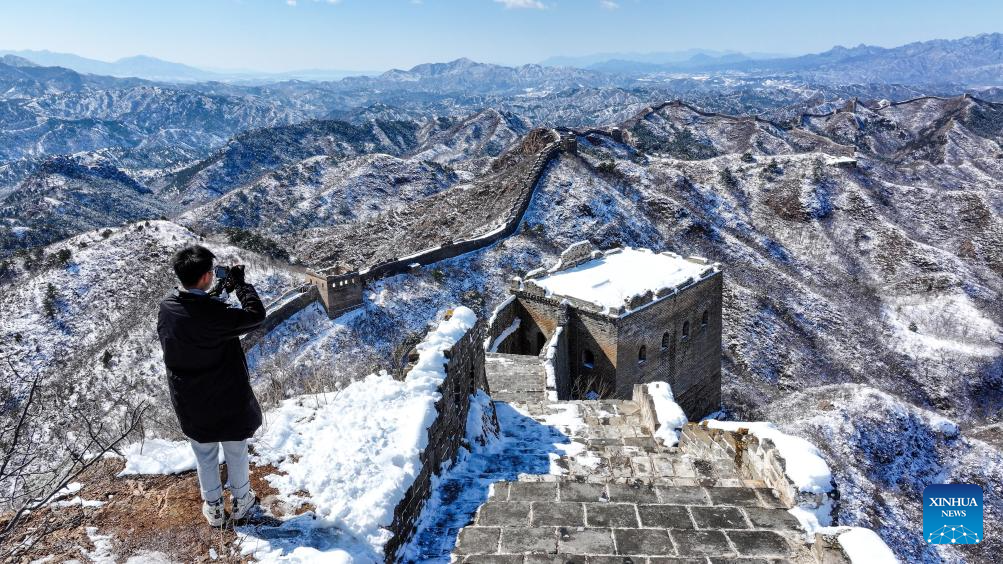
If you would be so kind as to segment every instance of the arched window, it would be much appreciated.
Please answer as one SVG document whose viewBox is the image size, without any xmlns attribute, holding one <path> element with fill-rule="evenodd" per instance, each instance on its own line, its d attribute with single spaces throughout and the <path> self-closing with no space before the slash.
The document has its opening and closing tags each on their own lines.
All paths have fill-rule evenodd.
<svg viewBox="0 0 1003 564">
<path fill-rule="evenodd" d="M 646 359 L 646 347 L 645 345 L 641 345 L 638 351 L 638 361 L 639 363 L 643 363 Z"/>
<path fill-rule="evenodd" d="M 595 361 L 593 351 L 586 349 L 583 352 L 582 363 L 583 367 L 588 368 L 593 368 Z"/>
<path fill-rule="evenodd" d="M 661 341 L 661 349 L 664 350 L 668 349 L 670 342 L 670 336 L 668 332 L 667 332 L 663 334 Z"/>
<path fill-rule="evenodd" d="M 686 321 L 683 323 L 682 330 L 682 339 L 686 340 L 689 336 L 689 323 L 690 322 Z"/>
<path fill-rule="evenodd" d="M 708 323 L 709 317 L 709 312 L 705 309 L 702 316 L 701 327 L 706 327 Z"/>
</svg>

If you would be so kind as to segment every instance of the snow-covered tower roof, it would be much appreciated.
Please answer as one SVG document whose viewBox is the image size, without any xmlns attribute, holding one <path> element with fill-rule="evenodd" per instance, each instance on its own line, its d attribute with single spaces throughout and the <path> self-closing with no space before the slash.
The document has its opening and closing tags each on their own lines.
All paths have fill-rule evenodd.
<svg viewBox="0 0 1003 564">
<path fill-rule="evenodd" d="M 627 247 L 602 251 L 594 250 L 589 242 L 583 241 L 574 244 L 564 251 L 556 264 L 549 269 L 537 269 L 527 274 L 525 281 L 519 281 L 518 289 L 558 299 L 565 298 L 577 306 L 584 302 L 605 313 L 613 315 L 624 315 L 651 302 L 673 294 L 720 271 L 720 265 L 699 257 L 685 257 L 669 252 L 656 253 L 648 249 Z"/>
</svg>

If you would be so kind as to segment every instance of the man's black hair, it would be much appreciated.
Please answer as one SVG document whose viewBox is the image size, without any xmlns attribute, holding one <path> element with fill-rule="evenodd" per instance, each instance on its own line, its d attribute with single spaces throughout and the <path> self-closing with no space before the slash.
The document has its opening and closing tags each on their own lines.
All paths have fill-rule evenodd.
<svg viewBox="0 0 1003 564">
<path fill-rule="evenodd" d="M 189 288 L 195 286 L 203 275 L 212 269 L 215 256 L 206 248 L 200 245 L 190 245 L 177 252 L 172 259 L 172 265 L 177 276 L 185 288 Z"/>
</svg>

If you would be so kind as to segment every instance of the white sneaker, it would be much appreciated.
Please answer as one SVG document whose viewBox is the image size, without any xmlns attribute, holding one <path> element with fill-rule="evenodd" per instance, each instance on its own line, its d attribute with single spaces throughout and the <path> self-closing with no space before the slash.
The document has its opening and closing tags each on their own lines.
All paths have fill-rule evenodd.
<svg viewBox="0 0 1003 564">
<path fill-rule="evenodd" d="M 241 499 L 234 498 L 232 501 L 231 520 L 234 521 L 238 521 L 246 517 L 251 508 L 256 504 L 257 500 L 256 494 L 253 490 L 249 490 Z"/>
<path fill-rule="evenodd" d="M 202 509 L 203 514 L 211 526 L 216 527 L 222 526 L 225 521 L 225 505 L 223 500 L 221 497 L 217 502 L 211 503 L 204 501 Z"/>
</svg>

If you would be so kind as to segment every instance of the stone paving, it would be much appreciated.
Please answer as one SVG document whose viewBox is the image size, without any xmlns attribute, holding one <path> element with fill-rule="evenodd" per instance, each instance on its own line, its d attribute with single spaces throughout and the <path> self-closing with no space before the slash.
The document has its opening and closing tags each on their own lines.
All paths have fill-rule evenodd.
<svg viewBox="0 0 1003 564">
<path fill-rule="evenodd" d="M 409 557 L 413 561 L 508 563 L 717 563 L 816 562 L 805 545 L 803 532 L 772 491 L 760 482 L 741 479 L 730 460 L 705 459 L 656 442 L 641 422 L 640 409 L 634 402 L 619 400 L 546 402 L 545 391 L 535 384 L 519 384 L 514 376 L 534 377 L 530 359 L 539 367 L 537 358 L 507 359 L 513 355 L 489 355 L 486 369 L 503 434 L 498 450 L 467 461 L 460 470 L 449 475 L 435 495 L 435 522 L 420 529 Z"/>
<path fill-rule="evenodd" d="M 535 356 L 498 353 L 487 353 L 485 357 L 485 370 L 491 379 L 490 383 L 491 395 L 495 401 L 510 401 L 516 403 L 528 400 L 546 401 L 546 374 L 539 358 Z"/>
</svg>

